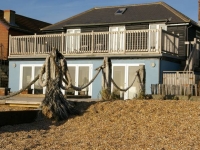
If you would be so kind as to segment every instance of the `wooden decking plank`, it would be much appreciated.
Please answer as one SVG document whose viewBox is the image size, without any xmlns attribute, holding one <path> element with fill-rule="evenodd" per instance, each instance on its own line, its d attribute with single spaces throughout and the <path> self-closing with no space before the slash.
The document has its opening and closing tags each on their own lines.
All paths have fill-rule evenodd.
<svg viewBox="0 0 200 150">
<path fill-rule="evenodd" d="M 8 104 L 9 106 L 14 107 L 24 107 L 35 108 L 39 108 L 40 105 L 34 104 L 13 104 L 12 103 Z"/>
</svg>

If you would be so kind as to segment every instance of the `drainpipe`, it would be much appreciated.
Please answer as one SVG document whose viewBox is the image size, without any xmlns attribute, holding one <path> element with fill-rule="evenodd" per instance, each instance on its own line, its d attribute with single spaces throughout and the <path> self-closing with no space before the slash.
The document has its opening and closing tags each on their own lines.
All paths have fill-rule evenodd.
<svg viewBox="0 0 200 150">
<path fill-rule="evenodd" d="M 186 27 L 186 41 L 188 41 L 189 37 L 188 35 L 190 34 L 188 34 L 189 28 L 193 27 L 192 26 L 191 24 L 189 27 Z M 188 58 L 189 54 L 189 50 L 190 46 L 188 45 L 187 44 L 186 51 L 186 58 Z"/>
</svg>

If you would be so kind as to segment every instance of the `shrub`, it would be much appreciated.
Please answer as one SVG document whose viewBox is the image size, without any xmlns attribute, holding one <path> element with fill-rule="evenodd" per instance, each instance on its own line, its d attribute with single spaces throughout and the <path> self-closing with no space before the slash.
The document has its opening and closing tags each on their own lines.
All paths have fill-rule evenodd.
<svg viewBox="0 0 200 150">
<path fill-rule="evenodd" d="M 115 100 L 120 99 L 120 95 L 118 94 L 119 92 L 119 90 L 114 90 L 111 94 L 111 92 L 110 88 L 102 88 L 102 91 L 101 89 L 100 93 L 102 100 L 105 100 L 103 101 L 108 100 L 108 101 L 111 100 Z"/>
</svg>

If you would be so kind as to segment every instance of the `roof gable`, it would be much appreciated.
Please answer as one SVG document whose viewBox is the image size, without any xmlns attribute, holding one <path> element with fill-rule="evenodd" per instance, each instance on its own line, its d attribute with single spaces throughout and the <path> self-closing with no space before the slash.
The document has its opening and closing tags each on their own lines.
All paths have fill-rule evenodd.
<svg viewBox="0 0 200 150">
<path fill-rule="evenodd" d="M 46 27 L 41 30 L 57 30 L 61 29 L 66 26 L 85 26 L 89 25 L 116 24 L 129 23 L 150 22 L 154 21 L 155 22 L 161 20 L 165 20 L 167 21 L 170 17 L 170 23 L 182 23 L 189 22 L 192 20 L 186 16 L 178 11 L 167 4 L 163 2 L 158 2 L 154 3 L 144 4 L 131 5 L 117 6 L 111 7 L 107 7 L 93 8 L 89 10 L 74 16 L 62 21 Z M 115 12 L 120 8 L 126 8 L 126 10 L 123 14 L 119 15 L 115 15 Z"/>
</svg>

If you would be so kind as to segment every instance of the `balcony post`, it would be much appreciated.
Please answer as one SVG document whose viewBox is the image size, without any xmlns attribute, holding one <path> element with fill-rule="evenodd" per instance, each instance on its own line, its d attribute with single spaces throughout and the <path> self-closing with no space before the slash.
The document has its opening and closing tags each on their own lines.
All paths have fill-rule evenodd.
<svg viewBox="0 0 200 150">
<path fill-rule="evenodd" d="M 12 38 L 10 34 L 9 36 L 9 55 L 8 53 L 9 57 L 11 53 L 11 46 L 12 42 L 11 44 L 12 40 L 11 38 Z"/>
<path fill-rule="evenodd" d="M 61 45 L 62 43 L 61 48 L 61 52 L 63 55 L 64 49 L 64 32 L 62 32 L 62 41 Z"/>
<path fill-rule="evenodd" d="M 159 37 L 160 35 L 159 40 L 160 38 L 159 43 L 159 47 L 158 45 L 159 49 L 159 53 L 163 52 L 162 51 L 162 39 L 163 41 L 162 36 L 162 28 L 160 28 L 159 31 Z"/>
<path fill-rule="evenodd" d="M 37 36 L 36 38 L 36 32 L 34 35 L 34 56 L 36 53 L 36 40 Z"/>
<path fill-rule="evenodd" d="M 124 47 L 123 45 L 124 49 L 124 55 L 126 52 L 126 29 L 124 32 Z"/>
<path fill-rule="evenodd" d="M 92 55 L 94 51 L 94 31 L 92 29 L 92 37 L 91 50 Z"/>
</svg>

